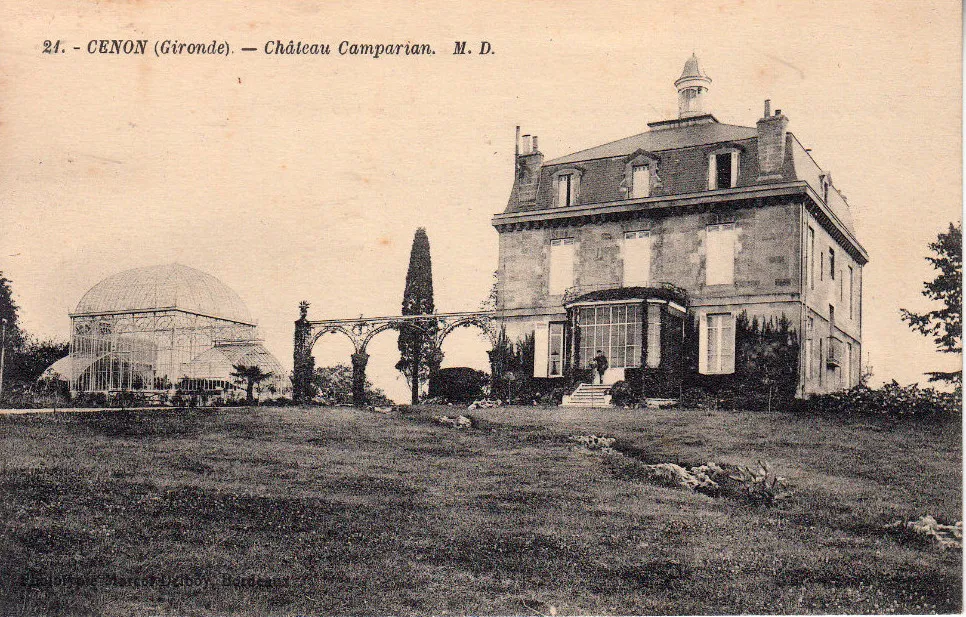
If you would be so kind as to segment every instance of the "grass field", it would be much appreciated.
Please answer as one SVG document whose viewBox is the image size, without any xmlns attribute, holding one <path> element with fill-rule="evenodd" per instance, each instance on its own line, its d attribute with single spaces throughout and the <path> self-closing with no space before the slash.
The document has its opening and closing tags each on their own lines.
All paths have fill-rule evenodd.
<svg viewBox="0 0 966 617">
<path fill-rule="evenodd" d="M 959 612 L 962 608 L 962 554 L 883 530 L 884 524 L 931 514 L 944 523 L 961 520 L 961 432 L 959 418 L 942 423 L 853 421 L 774 414 L 688 410 L 587 410 L 512 408 L 471 412 L 478 426 L 462 431 L 432 423 L 431 416 L 453 408 L 419 408 L 407 415 L 385 415 L 348 409 L 244 408 L 237 409 L 43 415 L 0 418 L 3 534 L 0 538 L 0 614 L 525 614 L 895 612 Z M 649 462 L 749 464 L 763 458 L 787 478 L 793 494 L 771 508 L 659 486 L 614 474 L 603 458 L 576 453 L 568 436 L 592 433 L 617 437 L 621 446 Z"/>
</svg>

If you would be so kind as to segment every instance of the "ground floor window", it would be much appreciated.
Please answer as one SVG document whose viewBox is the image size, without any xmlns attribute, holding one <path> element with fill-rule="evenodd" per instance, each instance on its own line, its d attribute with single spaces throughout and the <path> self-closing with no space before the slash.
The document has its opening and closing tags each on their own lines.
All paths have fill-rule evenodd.
<svg viewBox="0 0 966 617">
<path fill-rule="evenodd" d="M 583 307 L 579 309 L 578 322 L 580 329 L 580 365 L 588 368 L 592 367 L 593 359 L 599 350 L 606 356 L 610 368 L 627 368 L 640 366 L 642 327 L 641 305 L 634 303 Z"/>
<path fill-rule="evenodd" d="M 549 326 L 549 344 L 548 377 L 559 377 L 563 376 L 564 338 L 564 323 L 551 323 Z"/>
<path fill-rule="evenodd" d="M 659 368 L 661 361 L 661 305 L 650 303 L 648 306 L 647 317 L 648 315 L 647 338 L 646 363 L 648 368 Z"/>
<path fill-rule="evenodd" d="M 703 367 L 701 372 L 707 374 L 730 374 L 734 372 L 735 364 L 735 320 L 733 315 L 729 313 L 722 313 L 718 314 L 708 314 L 703 321 L 701 341 L 704 348 L 701 352 L 701 356 Z"/>
<path fill-rule="evenodd" d="M 810 317 L 807 319 L 806 330 L 805 353 L 804 363 L 805 361 L 806 375 L 810 380 L 814 375 L 813 359 L 814 351 L 813 330 L 814 332 L 814 319 Z"/>
</svg>

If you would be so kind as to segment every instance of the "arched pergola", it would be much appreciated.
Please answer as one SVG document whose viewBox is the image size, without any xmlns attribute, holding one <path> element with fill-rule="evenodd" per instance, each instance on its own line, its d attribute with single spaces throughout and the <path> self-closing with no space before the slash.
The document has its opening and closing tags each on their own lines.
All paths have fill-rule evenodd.
<svg viewBox="0 0 966 617">
<path fill-rule="evenodd" d="M 312 350 L 316 342 L 325 334 L 340 333 L 348 337 L 353 346 L 351 361 L 353 372 L 353 405 L 365 406 L 365 373 L 369 357 L 367 350 L 369 344 L 375 336 L 388 330 L 401 331 L 407 329 L 421 330 L 430 340 L 433 354 L 441 354 L 442 343 L 448 335 L 459 327 L 477 327 L 484 331 L 495 348 L 499 340 L 498 323 L 499 313 L 495 311 L 482 311 L 375 317 L 363 317 L 343 319 L 309 320 L 307 316 L 309 303 L 303 301 L 300 305 L 300 317 L 295 323 L 294 368 L 293 389 L 296 402 L 303 402 L 308 392 L 314 364 Z M 429 321 L 433 324 L 433 328 L 423 327 Z"/>
</svg>

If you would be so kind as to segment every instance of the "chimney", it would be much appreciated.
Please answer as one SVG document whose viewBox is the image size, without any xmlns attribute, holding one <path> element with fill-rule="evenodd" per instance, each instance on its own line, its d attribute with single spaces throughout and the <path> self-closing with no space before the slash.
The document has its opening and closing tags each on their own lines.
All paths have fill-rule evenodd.
<svg viewBox="0 0 966 617">
<path fill-rule="evenodd" d="M 776 109 L 774 115 L 770 115 L 770 100 L 765 100 L 764 107 L 764 116 L 757 121 L 759 177 L 758 181 L 779 181 L 783 179 L 782 171 L 785 155 L 786 131 L 789 120 L 782 113 L 780 109 Z"/>
<path fill-rule="evenodd" d="M 517 142 L 514 175 L 514 182 L 508 207 L 512 209 L 518 207 L 535 203 L 539 177 L 545 156 L 539 152 L 537 136 L 528 134 L 522 136 L 522 144 L 520 140 L 520 130 L 517 126 Z"/>
</svg>

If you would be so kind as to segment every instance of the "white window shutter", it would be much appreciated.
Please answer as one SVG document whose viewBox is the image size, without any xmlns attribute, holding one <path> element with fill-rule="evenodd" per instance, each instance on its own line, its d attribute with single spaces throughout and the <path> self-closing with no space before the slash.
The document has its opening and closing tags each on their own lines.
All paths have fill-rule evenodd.
<svg viewBox="0 0 966 617">
<path fill-rule="evenodd" d="M 717 188 L 716 178 L 717 174 L 716 156 L 712 154 L 709 157 L 709 164 L 708 187 L 709 190 L 713 190 Z"/>
<path fill-rule="evenodd" d="M 707 358 L 708 338 L 708 325 L 707 316 L 703 314 L 698 314 L 699 326 L 699 373 L 704 374 L 708 374 Z"/>
<path fill-rule="evenodd" d="M 650 280 L 652 242 L 649 234 L 637 232 L 626 233 L 623 245 L 624 253 L 624 260 L 623 285 L 649 286 Z"/>
<path fill-rule="evenodd" d="M 575 244 L 572 239 L 568 242 L 555 240 L 551 242 L 550 253 L 549 284 L 549 295 L 561 295 L 574 284 L 574 268 Z"/>
<path fill-rule="evenodd" d="M 725 374 L 733 374 L 735 370 L 736 334 L 736 321 L 733 314 L 725 317 L 723 321 L 721 346 L 720 347 L 722 356 L 721 367 L 721 372 Z"/>
<path fill-rule="evenodd" d="M 549 338 L 549 323 L 541 323 L 536 325 L 534 333 L 534 377 L 548 377 Z"/>
<path fill-rule="evenodd" d="M 739 152 L 736 150 L 731 152 L 731 187 L 736 187 L 738 182 L 738 176 Z"/>
</svg>

